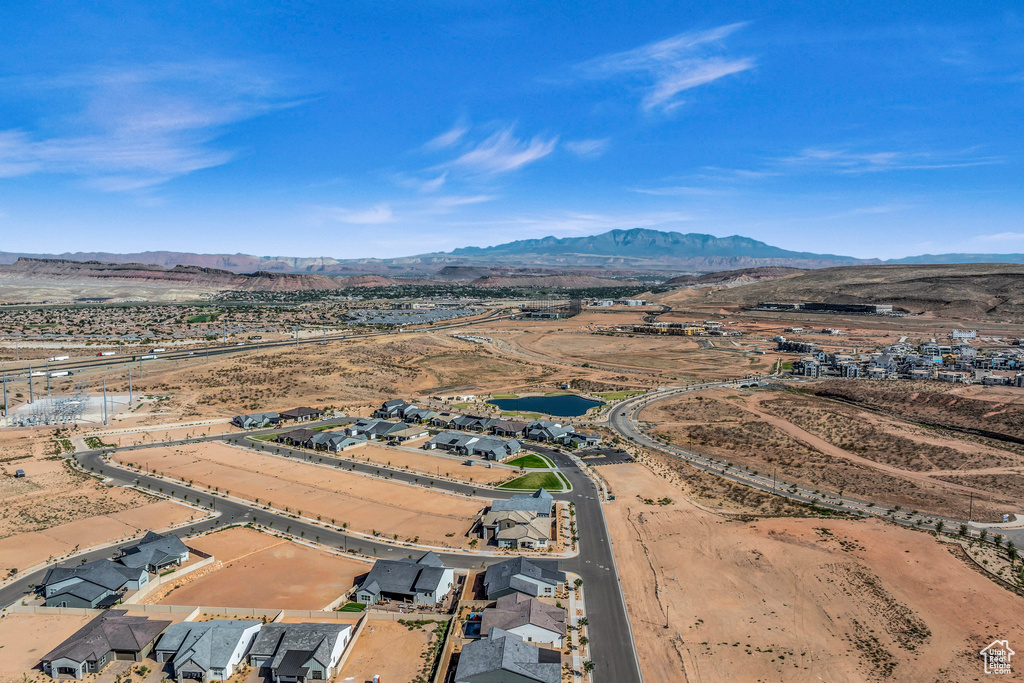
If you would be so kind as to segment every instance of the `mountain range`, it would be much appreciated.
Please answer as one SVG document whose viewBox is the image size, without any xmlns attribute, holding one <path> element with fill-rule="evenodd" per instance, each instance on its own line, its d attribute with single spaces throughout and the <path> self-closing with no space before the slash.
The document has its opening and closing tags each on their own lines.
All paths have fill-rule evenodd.
<svg viewBox="0 0 1024 683">
<path fill-rule="evenodd" d="M 490 247 L 464 247 L 449 251 L 383 259 L 370 258 L 338 259 L 326 256 L 313 257 L 265 256 L 241 254 L 204 254 L 168 251 L 155 251 L 135 253 L 81 252 L 56 254 L 0 252 L 0 264 L 12 264 L 22 257 L 121 264 L 134 263 L 172 268 L 182 266 L 219 269 L 239 273 L 292 273 L 343 276 L 352 275 L 377 275 L 407 277 L 432 277 L 451 268 L 472 268 L 478 277 L 485 274 L 482 270 L 497 267 L 529 269 L 546 269 L 551 273 L 564 270 L 599 271 L 601 276 L 633 276 L 646 272 L 673 274 L 711 272 L 771 266 L 813 269 L 854 265 L 956 263 L 1024 263 L 1024 254 L 947 254 L 915 256 L 889 260 L 861 259 L 841 255 L 791 251 L 742 236 L 717 237 L 705 234 L 670 232 L 636 228 L 627 230 L 615 230 L 591 236 L 519 240 Z"/>
</svg>

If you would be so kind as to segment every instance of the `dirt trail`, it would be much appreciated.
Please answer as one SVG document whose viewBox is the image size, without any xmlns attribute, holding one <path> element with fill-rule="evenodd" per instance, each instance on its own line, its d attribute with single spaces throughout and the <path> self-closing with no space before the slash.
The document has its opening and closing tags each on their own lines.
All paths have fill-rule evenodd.
<svg viewBox="0 0 1024 683">
<path fill-rule="evenodd" d="M 902 469 L 853 454 L 783 419 L 761 411 L 758 407 L 763 397 L 753 394 L 745 399 L 745 409 L 754 414 L 760 419 L 785 433 L 800 442 L 818 451 L 833 457 L 857 463 L 869 468 L 885 472 L 897 477 L 913 480 L 922 483 L 967 493 L 974 493 L 990 497 L 1008 498 L 994 494 L 990 491 L 934 479 L 929 475 L 934 473 L 920 473 Z"/>
</svg>

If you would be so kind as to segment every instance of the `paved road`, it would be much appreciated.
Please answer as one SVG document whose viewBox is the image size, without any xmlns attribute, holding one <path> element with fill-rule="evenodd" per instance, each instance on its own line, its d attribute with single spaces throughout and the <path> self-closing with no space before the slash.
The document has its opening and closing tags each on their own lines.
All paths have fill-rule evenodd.
<svg viewBox="0 0 1024 683">
<path fill-rule="evenodd" d="M 232 344 L 168 351 L 156 354 L 157 358 L 144 361 L 145 364 L 170 360 L 191 360 L 227 354 L 246 353 L 256 350 L 311 344 L 318 345 L 325 342 L 355 341 L 366 338 L 394 334 L 398 331 L 381 331 L 376 332 L 336 334 L 313 338 L 262 342 L 240 346 Z M 143 363 L 137 359 L 142 355 L 155 355 L 140 349 L 123 355 L 70 360 L 48 363 L 44 358 L 31 361 L 17 361 L 18 365 L 4 365 L 3 370 L 8 376 L 8 382 L 27 380 L 27 373 L 30 368 L 34 371 L 47 369 L 51 372 L 68 370 L 72 371 L 114 369 L 133 363 Z M 452 322 L 430 327 L 413 329 L 407 332 L 438 332 L 492 322 L 509 317 L 496 310 L 481 318 Z M 43 376 L 36 380 L 46 380 Z"/>
<path fill-rule="evenodd" d="M 556 498 L 574 502 L 579 537 L 579 556 L 558 562 L 562 569 L 575 572 L 584 580 L 589 622 L 591 658 L 595 665 L 594 679 L 599 683 L 642 683 L 630 634 L 629 626 L 598 491 L 592 480 L 567 455 L 539 446 L 537 451 L 551 458 L 571 483 L 573 491 L 554 494 Z M 84 468 L 107 477 L 111 485 L 136 485 L 169 494 L 189 495 L 189 502 L 220 513 L 220 517 L 174 531 L 181 537 L 211 529 L 224 524 L 253 522 L 343 550 L 354 551 L 370 557 L 395 558 L 417 556 L 421 550 L 350 534 L 244 502 L 213 495 L 205 491 L 121 468 L 103 459 L 103 453 L 180 445 L 202 441 L 224 440 L 241 445 L 246 443 L 243 436 L 214 435 L 197 438 L 81 452 L 74 455 Z M 464 494 L 500 498 L 513 494 L 410 473 L 394 472 L 393 479 Z M 448 566 L 477 569 L 508 558 L 504 556 L 473 555 L 457 551 L 437 551 Z M 28 595 L 31 588 L 42 580 L 46 570 L 40 570 L 0 589 L 0 605 L 9 605 Z M 68 567 L 115 554 L 114 547 L 77 556 L 58 564 Z M 328 463 L 376 475 L 377 467 L 316 454 Z M 259 449 L 278 448 L 278 444 L 247 443 Z M 281 447 L 283 453 L 294 450 L 292 457 L 300 458 L 309 453 Z M 250 434 L 270 433 L 272 429 Z"/>
</svg>

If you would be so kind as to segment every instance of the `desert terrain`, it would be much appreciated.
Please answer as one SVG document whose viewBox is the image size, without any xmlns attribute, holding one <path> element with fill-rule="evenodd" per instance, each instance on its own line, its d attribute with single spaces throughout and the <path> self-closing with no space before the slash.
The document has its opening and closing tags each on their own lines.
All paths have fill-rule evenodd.
<svg viewBox="0 0 1024 683">
<path fill-rule="evenodd" d="M 235 527 L 188 540 L 189 546 L 215 556 L 215 564 L 185 576 L 181 580 L 161 586 L 145 598 L 144 602 L 154 604 L 318 610 L 323 609 L 354 585 L 355 579 L 369 571 L 371 563 L 329 553 L 251 529 Z"/>
<path fill-rule="evenodd" d="M 605 508 L 645 679 L 666 681 L 973 680 L 981 673 L 977 652 L 998 635 L 1024 631 L 1024 599 L 1010 593 L 957 558 L 952 544 L 940 543 L 930 535 L 881 522 L 781 517 L 746 521 L 689 503 L 685 490 L 640 464 L 610 465 L 601 470 L 617 491 L 616 501 Z M 643 499 L 672 500 L 666 504 L 646 504 Z"/>
<path fill-rule="evenodd" d="M 998 441 L 952 432 L 939 432 L 845 404 L 791 392 L 718 390 L 657 403 L 643 410 L 640 418 L 651 425 L 655 433 L 675 445 L 728 461 L 734 465 L 764 472 L 776 472 L 780 481 L 794 482 L 827 491 L 838 491 L 876 503 L 967 519 L 972 497 L 974 519 L 998 521 L 1002 514 L 1019 511 L 1019 497 L 1008 495 L 1024 467 L 1024 450 Z M 979 477 L 996 474 L 1012 477 L 996 486 L 987 486 Z"/>
</svg>

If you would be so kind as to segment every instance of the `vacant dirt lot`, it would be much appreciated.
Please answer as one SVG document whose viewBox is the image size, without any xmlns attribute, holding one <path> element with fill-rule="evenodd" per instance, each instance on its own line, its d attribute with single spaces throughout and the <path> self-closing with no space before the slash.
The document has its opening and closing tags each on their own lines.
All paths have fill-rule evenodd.
<svg viewBox="0 0 1024 683">
<path fill-rule="evenodd" d="M 353 585 L 355 578 L 368 572 L 371 567 L 369 563 L 320 551 L 250 529 L 233 528 L 188 541 L 190 546 L 214 555 L 219 562 L 212 571 L 197 570 L 200 574 L 194 578 L 186 575 L 180 585 L 167 592 L 163 591 L 151 601 L 160 604 L 293 609 L 322 609 Z"/>
<path fill-rule="evenodd" d="M 181 447 L 148 449 L 117 454 L 123 460 L 178 479 L 192 482 L 197 487 L 219 487 L 220 491 L 309 517 L 318 517 L 355 530 L 403 540 L 419 538 L 424 544 L 457 546 L 469 541 L 465 537 L 477 514 L 486 502 L 386 481 L 216 443 L 201 443 Z"/>
<path fill-rule="evenodd" d="M 109 514 L 85 518 L 37 531 L 9 536 L 0 540 L 0 570 L 15 568 L 22 570 L 79 548 L 87 548 L 153 530 L 163 529 L 191 519 L 198 519 L 204 516 L 202 512 L 170 501 L 158 500 L 138 507 Z"/>
<path fill-rule="evenodd" d="M 463 464 L 466 459 L 455 459 L 427 451 L 412 452 L 398 448 L 390 448 L 374 445 L 368 445 L 364 447 L 343 453 L 341 457 L 350 457 L 358 461 L 366 461 L 435 476 L 440 476 L 472 483 L 495 484 L 515 477 L 517 471 L 504 468 L 489 468 L 478 458 L 474 459 L 476 464 L 472 466 Z"/>
<path fill-rule="evenodd" d="M 0 619 L 0 681 L 15 683 L 22 681 L 25 674 L 41 679 L 46 679 L 38 667 L 41 658 L 73 633 L 90 621 L 91 617 L 85 616 L 17 614 L 11 613 Z"/>
<path fill-rule="evenodd" d="M 680 490 L 638 463 L 603 467 L 602 472 L 617 490 L 616 501 L 606 508 L 628 607 L 646 679 L 664 681 L 974 680 L 982 675 L 978 651 L 999 634 L 1020 633 L 1024 627 L 1024 601 L 962 563 L 931 536 L 879 522 L 786 518 L 760 519 L 753 522 L 732 521 L 679 500 Z M 668 505 L 646 505 L 636 497 L 673 499 Z"/>
<path fill-rule="evenodd" d="M 422 654 L 426 651 L 432 635 L 431 624 L 426 628 L 411 629 L 395 622 L 374 620 L 366 624 L 345 665 L 337 675 L 336 680 L 347 683 L 370 683 L 375 675 L 381 675 L 381 681 L 412 681 L 420 674 L 423 664 Z"/>
</svg>

